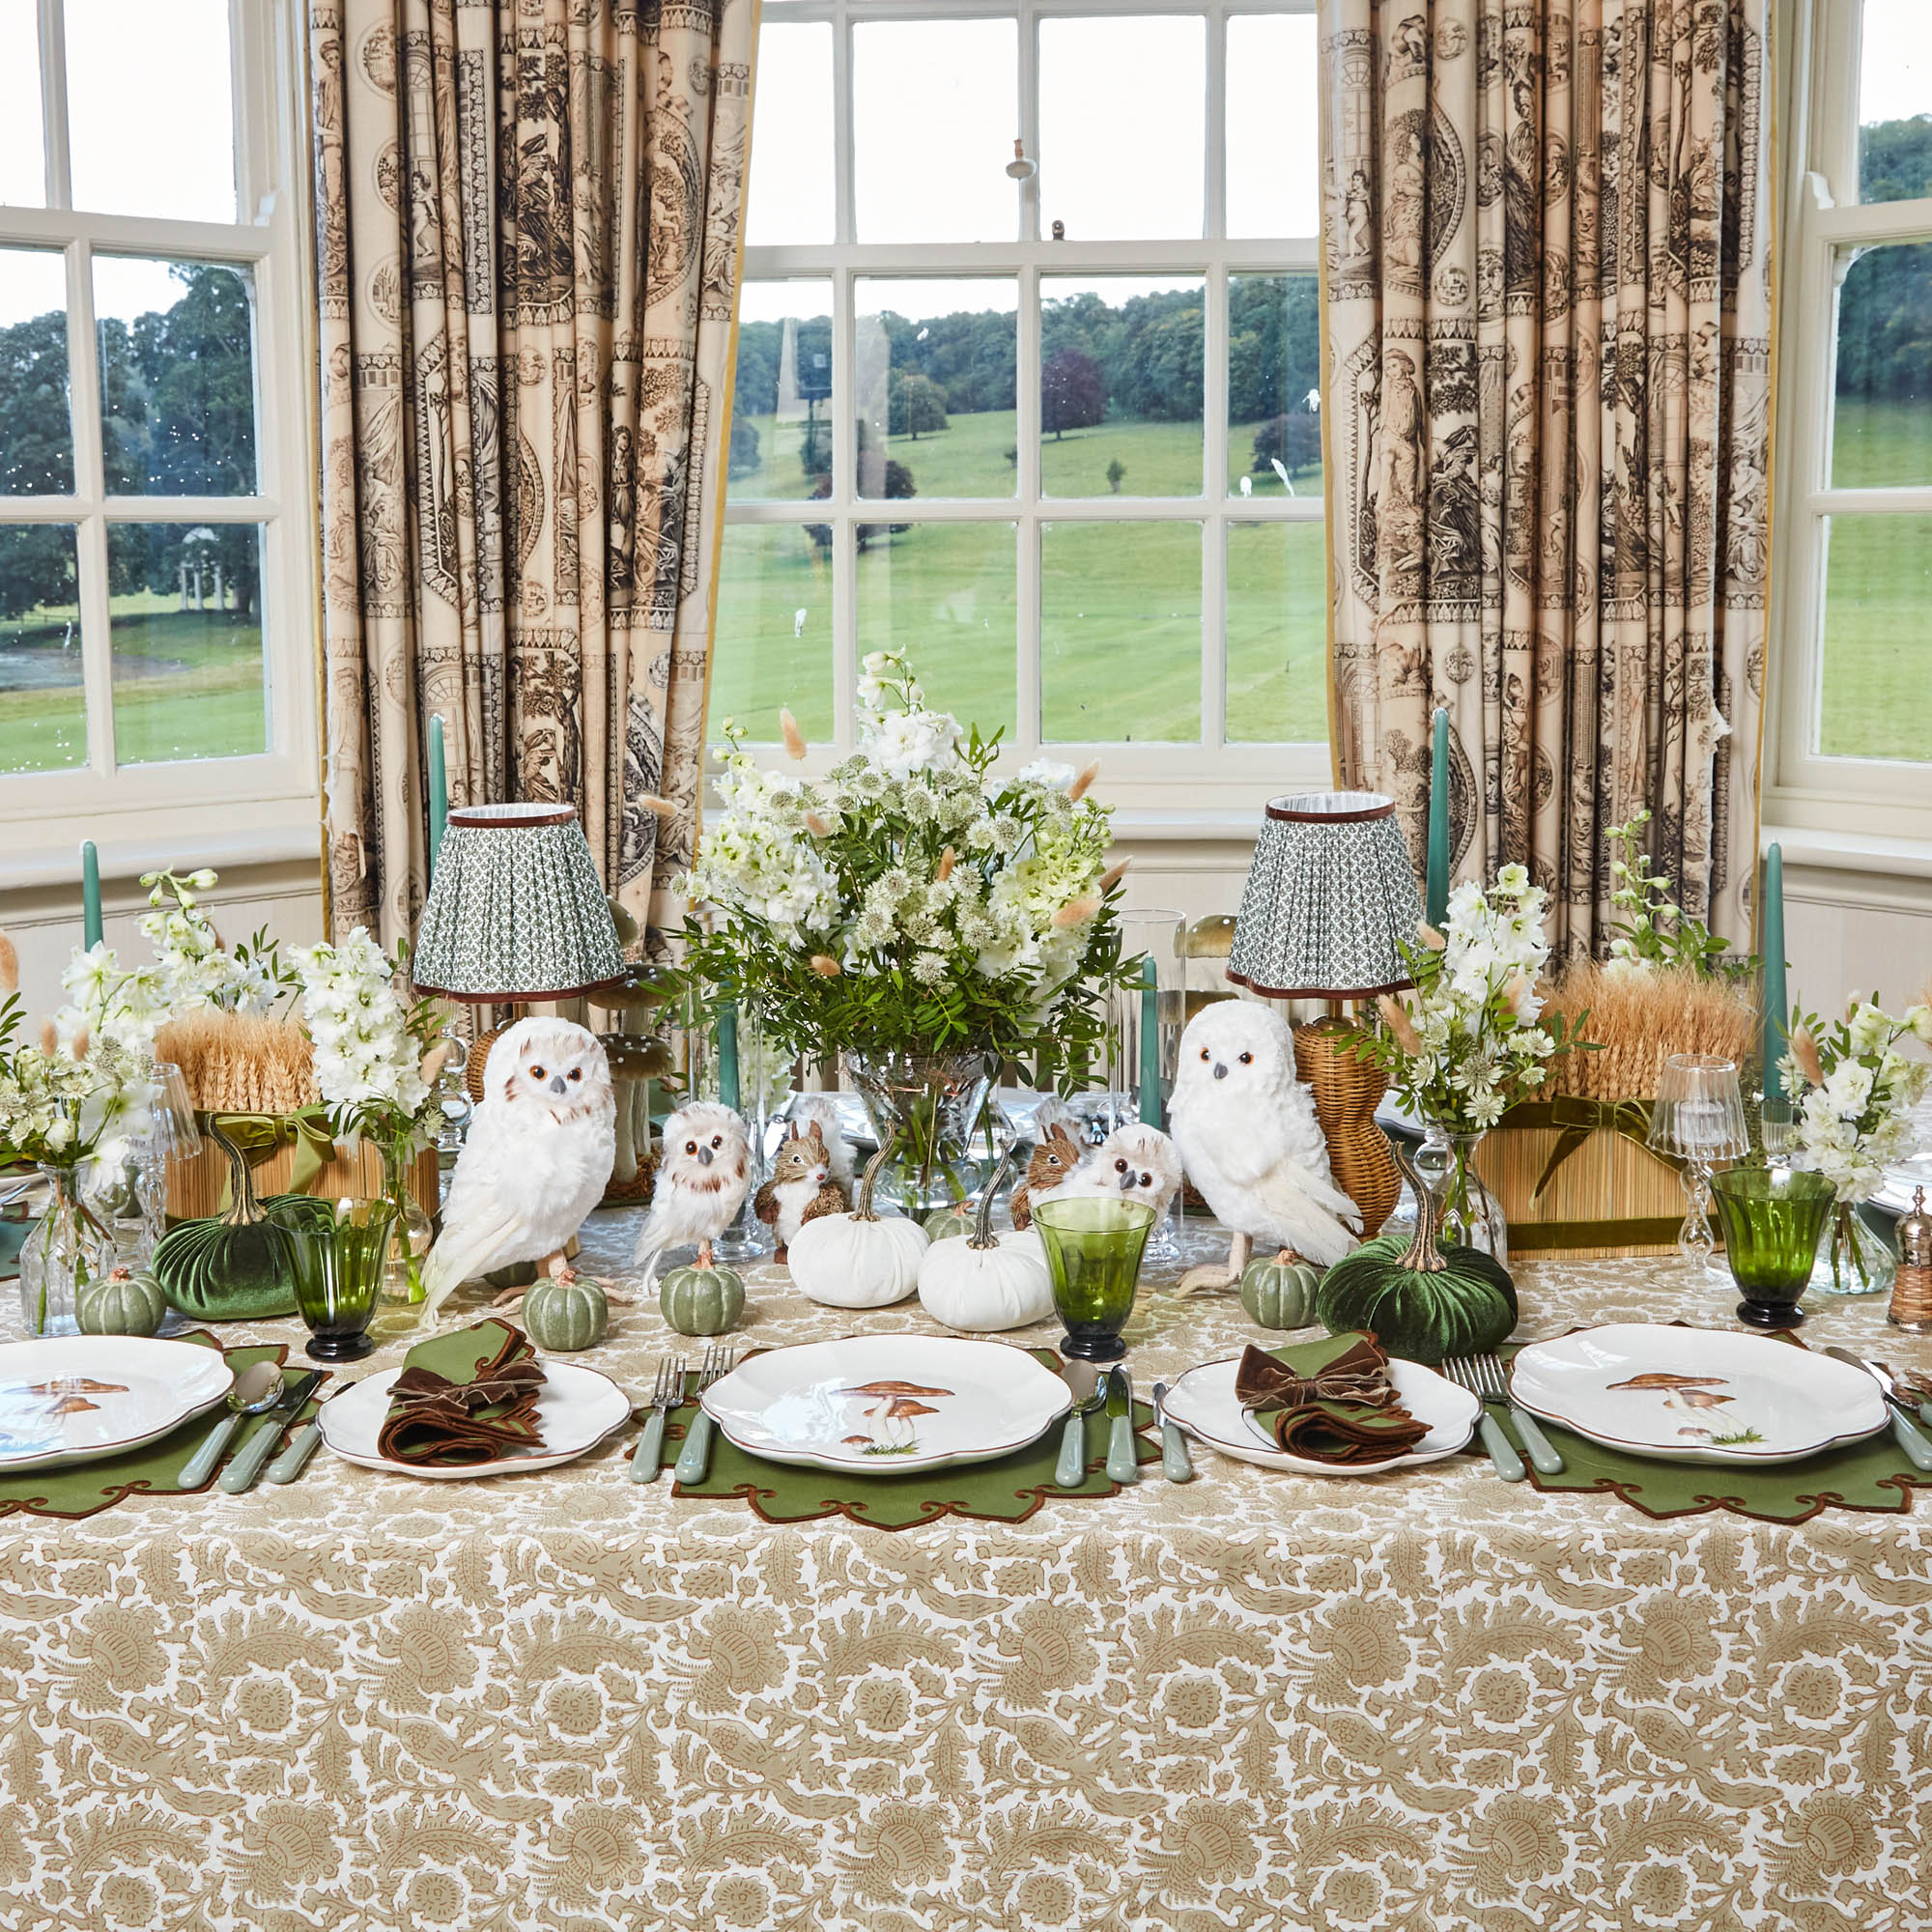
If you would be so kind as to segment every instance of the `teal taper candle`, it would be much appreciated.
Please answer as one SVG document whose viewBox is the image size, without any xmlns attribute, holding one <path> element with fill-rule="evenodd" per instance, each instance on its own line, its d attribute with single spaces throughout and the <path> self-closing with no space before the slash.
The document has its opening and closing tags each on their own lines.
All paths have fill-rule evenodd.
<svg viewBox="0 0 1932 1932">
<path fill-rule="evenodd" d="M 90 949 L 103 938 L 102 908 L 97 848 L 93 840 L 83 840 L 80 847 L 82 870 L 83 915 L 83 944 Z"/>
<path fill-rule="evenodd" d="M 720 1098 L 724 1106 L 736 1113 L 740 1105 L 740 1073 L 738 1044 L 737 1010 L 734 1003 L 726 1002 L 720 1007 L 717 1023 Z"/>
<path fill-rule="evenodd" d="M 1437 708 L 1434 714 L 1427 849 L 1425 918 L 1438 931 L 1445 924 L 1450 865 L 1449 818 L 1449 720 L 1446 708 Z"/>
<path fill-rule="evenodd" d="M 1785 1051 L 1789 1017 L 1786 968 L 1781 846 L 1774 841 L 1768 848 L 1765 859 L 1760 931 L 1763 992 L 1762 1090 L 1768 1098 L 1783 1097 L 1785 1089 L 1777 1063 Z"/>
<path fill-rule="evenodd" d="M 443 721 L 439 714 L 430 719 L 428 754 L 429 868 L 433 878 L 446 825 L 448 806 Z"/>
<path fill-rule="evenodd" d="M 1163 1124 L 1163 1097 L 1161 1090 L 1158 1023 L 1159 993 L 1157 964 L 1151 956 L 1143 957 L 1141 968 L 1139 1105 L 1139 1118 L 1142 1123 L 1157 1127 Z"/>
</svg>

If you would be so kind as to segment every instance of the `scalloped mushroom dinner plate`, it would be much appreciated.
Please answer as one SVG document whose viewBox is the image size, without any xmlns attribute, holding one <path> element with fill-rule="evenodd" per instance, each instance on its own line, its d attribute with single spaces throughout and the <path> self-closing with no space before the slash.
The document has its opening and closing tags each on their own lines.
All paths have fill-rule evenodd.
<svg viewBox="0 0 1932 1932">
<path fill-rule="evenodd" d="M 1888 1425 L 1885 1401 L 1870 1377 L 1826 1355 L 1768 1337 L 1679 1326 L 1625 1323 L 1584 1330 L 1522 1348 L 1511 1366 L 1512 1397 L 1525 1409 L 1604 1446 L 1657 1460 L 1727 1464 L 1766 1464 L 1796 1461 L 1872 1435 Z"/>
<path fill-rule="evenodd" d="M 852 1472 L 894 1474 L 993 1460 L 1033 1443 L 1071 1406 L 1069 1386 L 1026 1350 L 999 1342 L 915 1335 L 880 1334 L 774 1349 L 752 1357 L 701 1394 L 701 1403 L 727 1439 L 740 1449 L 772 1462 Z"/>
<path fill-rule="evenodd" d="M 71 1335 L 0 1344 L 0 1473 L 76 1463 L 122 1454 L 158 1439 L 185 1421 L 220 1403 L 235 1379 L 221 1350 L 187 1342 L 139 1337 Z"/>
</svg>

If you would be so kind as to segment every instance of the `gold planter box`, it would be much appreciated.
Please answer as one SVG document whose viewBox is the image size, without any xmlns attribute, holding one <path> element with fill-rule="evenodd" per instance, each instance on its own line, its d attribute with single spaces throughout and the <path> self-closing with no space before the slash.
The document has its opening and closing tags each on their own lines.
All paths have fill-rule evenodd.
<svg viewBox="0 0 1932 1932">
<path fill-rule="evenodd" d="M 383 1165 L 379 1151 L 364 1144 L 331 1148 L 329 1156 L 299 1190 L 293 1185 L 300 1140 L 291 1129 L 291 1137 L 259 1158 L 251 1151 L 250 1172 L 257 1199 L 300 1190 L 321 1199 L 374 1197 L 382 1192 Z M 204 1137 L 202 1151 L 195 1160 L 170 1162 L 167 1215 L 170 1222 L 208 1217 L 223 1211 L 232 1168 L 227 1154 L 211 1137 Z M 440 1179 L 437 1151 L 432 1147 L 421 1151 L 411 1166 L 410 1190 L 423 1210 L 434 1219 L 440 1210 Z"/>
<path fill-rule="evenodd" d="M 1687 1206 L 1677 1166 L 1643 1146 L 1648 1101 L 1606 1102 L 1561 1096 L 1513 1107 L 1480 1143 L 1474 1158 L 1478 1175 L 1501 1205 L 1508 1226 L 1510 1254 L 1580 1260 L 1673 1253 Z M 1548 1173 L 1540 1199 L 1533 1197 Z"/>
</svg>

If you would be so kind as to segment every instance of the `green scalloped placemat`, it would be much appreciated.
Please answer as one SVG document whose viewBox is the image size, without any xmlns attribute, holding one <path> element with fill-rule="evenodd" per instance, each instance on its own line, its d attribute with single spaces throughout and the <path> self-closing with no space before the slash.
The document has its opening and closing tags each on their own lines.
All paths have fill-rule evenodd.
<svg viewBox="0 0 1932 1932">
<path fill-rule="evenodd" d="M 1078 1488 L 1063 1489 L 1053 1480 L 1063 1431 L 1057 1422 L 1034 1445 L 994 1462 L 893 1476 L 851 1474 L 776 1463 L 747 1454 L 715 1432 L 708 1477 L 698 1485 L 674 1484 L 674 1496 L 742 1501 L 765 1521 L 781 1525 L 839 1516 L 874 1528 L 895 1532 L 952 1516 L 987 1520 L 1021 1521 L 1032 1516 L 1051 1497 L 1109 1497 L 1119 1490 L 1104 1469 L 1112 1423 L 1103 1411 L 1085 1417 L 1087 1474 Z M 662 1454 L 664 1465 L 674 1463 L 687 1423 L 698 1412 L 695 1400 L 672 1411 Z M 1158 1463 L 1161 1448 L 1144 1433 L 1152 1420 L 1151 1406 L 1134 1402 L 1138 1462 Z M 1062 1362 L 1052 1350 L 1028 1351 L 1057 1374 Z"/>
<path fill-rule="evenodd" d="M 220 1415 L 217 1409 L 201 1412 L 153 1443 L 117 1457 L 0 1477 L 0 1519 L 19 1513 L 76 1520 L 88 1518 L 131 1496 L 196 1494 L 214 1487 L 219 1467 L 195 1491 L 183 1491 L 176 1478 Z M 272 1360 L 283 1367 L 285 1381 L 307 1371 L 307 1365 L 287 1366 L 287 1345 L 235 1347 L 222 1350 L 237 1373 L 259 1360 Z M 297 1418 L 283 1418 L 274 1425 L 286 1432 L 314 1417 L 320 1402 L 312 1395 Z M 221 1350 L 219 1340 L 204 1329 L 164 1338 Z M 245 1417 L 248 1427 L 237 1433 L 230 1451 L 239 1449 L 250 1431 L 264 1425 Z"/>
<path fill-rule="evenodd" d="M 1889 1428 L 1864 1440 L 1800 1461 L 1762 1467 L 1669 1463 L 1609 1449 L 1546 1421 L 1540 1426 L 1567 1464 L 1561 1475 L 1544 1475 L 1529 1463 L 1527 1480 L 1539 1492 L 1609 1492 L 1647 1517 L 1663 1520 L 1719 1510 L 1768 1522 L 1798 1525 L 1832 1508 L 1866 1513 L 1907 1514 L 1913 1507 L 1915 1490 L 1932 1489 L 1932 1473 L 1918 1471 L 1900 1451 Z M 1504 1406 L 1489 1405 L 1512 1441 L 1521 1447 Z M 1480 1437 L 1470 1445 L 1480 1454 Z"/>
</svg>

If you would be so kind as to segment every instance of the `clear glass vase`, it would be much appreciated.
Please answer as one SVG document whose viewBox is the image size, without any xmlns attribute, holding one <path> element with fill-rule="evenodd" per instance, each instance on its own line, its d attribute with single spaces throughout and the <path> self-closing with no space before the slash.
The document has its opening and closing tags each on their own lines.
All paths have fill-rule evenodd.
<svg viewBox="0 0 1932 1932">
<path fill-rule="evenodd" d="M 1834 1208 L 1819 1243 L 1807 1292 L 1817 1295 L 1861 1296 L 1890 1293 L 1897 1270 L 1897 1258 L 1884 1238 L 1863 1217 L 1857 1203 L 1840 1202 Z"/>
<path fill-rule="evenodd" d="M 882 1175 L 880 1193 L 896 1201 L 906 1214 L 918 1217 L 974 1195 L 992 1170 L 996 1137 L 986 1104 L 990 1088 L 987 1056 L 980 1051 L 938 1054 L 891 1048 L 867 1053 L 848 1052 L 844 1057 L 847 1074 L 863 1098 L 880 1145 L 895 1135 L 897 1150 Z"/>
<path fill-rule="evenodd" d="M 1439 1207 L 1438 1238 L 1442 1243 L 1472 1247 L 1506 1265 L 1508 1261 L 1508 1230 L 1502 1208 L 1482 1182 L 1474 1168 L 1474 1152 L 1484 1137 L 1483 1130 L 1466 1130 L 1433 1121 L 1425 1122 L 1423 1141 L 1414 1157 L 1415 1169 Z"/>
<path fill-rule="evenodd" d="M 410 1186 L 411 1172 L 419 1149 L 413 1140 L 406 1138 L 380 1144 L 383 1163 L 383 1195 L 394 1211 L 387 1256 L 383 1268 L 382 1300 L 393 1306 L 414 1306 L 426 1298 L 421 1264 L 432 1243 L 434 1230 L 429 1216 L 419 1206 Z"/>
<path fill-rule="evenodd" d="M 40 1172 L 49 1190 L 45 1212 L 27 1234 L 19 1254 L 19 1280 L 23 1320 L 30 1336 L 78 1333 L 77 1301 L 80 1289 L 105 1275 L 114 1264 L 114 1244 L 108 1230 L 85 1202 L 82 1171 L 78 1165 L 43 1165 Z"/>
</svg>

